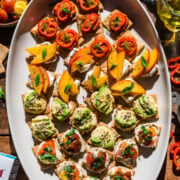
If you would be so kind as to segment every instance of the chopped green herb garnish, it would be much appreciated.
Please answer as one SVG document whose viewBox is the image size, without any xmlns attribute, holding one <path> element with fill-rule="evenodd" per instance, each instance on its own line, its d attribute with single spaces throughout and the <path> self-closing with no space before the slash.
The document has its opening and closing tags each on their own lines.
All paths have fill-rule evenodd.
<svg viewBox="0 0 180 180">
<path fill-rule="evenodd" d="M 67 42 L 70 42 L 70 38 L 65 34 L 67 33 L 63 33 L 64 40 Z"/>
<path fill-rule="evenodd" d="M 43 48 L 42 53 L 42 58 L 44 61 L 47 55 L 47 48 L 45 48 L 47 47 Z"/>
<path fill-rule="evenodd" d="M 42 149 L 47 152 L 51 152 L 52 150 L 52 148 L 50 147 L 45 147 L 47 148 Z"/>
<path fill-rule="evenodd" d="M 134 156 L 134 152 L 131 151 L 131 147 L 133 147 L 133 144 L 129 145 L 124 149 L 124 150 L 121 155 L 122 158 L 124 155 L 128 155 L 128 154 L 132 156 L 133 154 Z"/>
<path fill-rule="evenodd" d="M 119 17 L 117 17 L 113 20 L 114 24 L 115 27 L 119 25 L 120 19 L 119 21 Z"/>
<path fill-rule="evenodd" d="M 88 6 L 91 6 L 91 1 L 90 0 L 86 0 Z"/>
<path fill-rule="evenodd" d="M 101 46 L 98 44 L 96 44 L 92 47 L 96 49 L 102 50 Z"/>
<path fill-rule="evenodd" d="M 97 82 L 95 77 L 92 75 L 91 74 L 91 79 L 93 87 L 96 87 L 97 86 Z"/>
<path fill-rule="evenodd" d="M 67 166 L 64 168 L 66 172 L 65 176 L 66 175 L 68 177 L 70 177 L 72 172 L 74 175 L 75 173 L 71 166 L 67 165 L 69 166 Z"/>
<path fill-rule="evenodd" d="M 76 62 L 76 63 L 79 67 L 83 67 L 82 62 Z"/>
<path fill-rule="evenodd" d="M 62 7 L 62 9 L 61 10 L 65 13 L 67 14 L 71 14 L 70 10 L 67 8 Z"/>
<path fill-rule="evenodd" d="M 148 67 L 148 63 L 144 57 L 142 55 L 141 57 L 141 63 L 143 67 L 147 68 Z"/>
<path fill-rule="evenodd" d="M 71 87 L 72 85 L 72 83 L 68 83 L 70 84 L 67 84 L 64 90 L 65 93 L 67 93 Z"/>
<path fill-rule="evenodd" d="M 65 135 L 68 136 L 66 137 L 71 136 L 75 133 L 75 129 L 73 129 L 67 134 Z"/>
<path fill-rule="evenodd" d="M 40 74 L 38 73 L 35 79 L 35 85 L 38 86 L 40 82 Z"/>
<path fill-rule="evenodd" d="M 45 153 L 41 155 L 40 154 L 40 159 L 43 160 L 47 160 L 51 162 L 53 162 L 57 160 L 58 160 L 57 157 L 48 152 L 46 153 Z"/>
<path fill-rule="evenodd" d="M 126 87 L 122 90 L 122 94 L 125 94 L 130 92 L 134 87 L 134 83 L 131 83 L 131 85 Z"/>
<path fill-rule="evenodd" d="M 5 96 L 3 88 L 0 86 L 0 99 L 4 99 Z"/>
<path fill-rule="evenodd" d="M 112 65 L 110 68 L 110 70 L 113 70 L 116 66 L 117 68 L 117 64 L 110 62 Z"/>
</svg>

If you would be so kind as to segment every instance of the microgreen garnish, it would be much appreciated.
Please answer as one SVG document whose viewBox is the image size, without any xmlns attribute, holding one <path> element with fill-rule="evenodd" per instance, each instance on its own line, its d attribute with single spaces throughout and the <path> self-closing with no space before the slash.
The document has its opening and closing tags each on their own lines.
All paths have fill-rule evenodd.
<svg viewBox="0 0 180 180">
<path fill-rule="evenodd" d="M 65 135 L 68 136 L 66 137 L 71 136 L 75 133 L 75 129 L 73 129 L 67 134 Z"/>
<path fill-rule="evenodd" d="M 4 95 L 5 97 L 4 92 L 4 91 L 2 87 L 0 85 L 0 99 L 4 99 Z"/>
<path fill-rule="evenodd" d="M 45 147 L 47 148 L 42 149 L 47 152 L 51 152 L 52 150 L 52 148 L 50 147 Z"/>
<path fill-rule="evenodd" d="M 76 63 L 79 67 L 83 67 L 82 62 L 76 62 Z"/>
<path fill-rule="evenodd" d="M 72 85 L 72 83 L 68 83 L 70 84 L 67 84 L 64 90 L 65 93 L 67 93 L 71 87 Z"/>
<path fill-rule="evenodd" d="M 120 21 L 119 18 L 120 17 L 116 17 L 113 21 L 114 22 L 114 26 L 118 26 Z"/>
<path fill-rule="evenodd" d="M 57 160 L 58 160 L 57 157 L 48 152 L 46 153 L 45 153 L 41 155 L 40 156 L 41 161 L 42 160 L 46 160 L 46 159 L 51 162 L 53 162 Z"/>
<path fill-rule="evenodd" d="M 42 53 L 42 58 L 44 61 L 47 55 L 47 48 L 45 48 L 47 47 L 43 48 Z"/>
<path fill-rule="evenodd" d="M 142 55 L 141 57 L 141 63 L 143 67 L 147 68 L 148 67 L 148 63 L 144 57 Z"/>
<path fill-rule="evenodd" d="M 91 6 L 91 1 L 90 0 L 86 0 L 88 6 Z"/>
<path fill-rule="evenodd" d="M 62 7 L 62 9 L 61 10 L 65 13 L 67 14 L 71 14 L 70 10 L 67 8 Z"/>
<path fill-rule="evenodd" d="M 38 86 L 40 82 L 40 74 L 38 73 L 35 79 L 35 85 Z"/>
<path fill-rule="evenodd" d="M 95 77 L 92 75 L 91 74 L 91 79 L 93 87 L 96 87 L 97 86 L 97 82 Z"/>
<path fill-rule="evenodd" d="M 96 44 L 92 47 L 96 49 L 102 50 L 101 46 L 98 44 Z"/>
<path fill-rule="evenodd" d="M 117 64 L 110 62 L 112 65 L 110 68 L 110 70 L 113 70 L 116 66 L 117 68 Z"/>
<path fill-rule="evenodd" d="M 67 33 L 63 33 L 64 40 L 67 42 L 70 42 L 70 38 L 65 34 Z"/>
<path fill-rule="evenodd" d="M 131 85 L 126 87 L 122 90 L 122 94 L 125 94 L 130 92 L 134 87 L 134 83 L 131 83 Z"/>
<path fill-rule="evenodd" d="M 122 158 L 124 155 L 128 155 L 128 154 L 132 156 L 133 154 L 134 156 L 134 152 L 131 151 L 131 147 L 133 147 L 133 144 L 129 145 L 124 149 L 124 150 L 121 155 Z"/>
</svg>

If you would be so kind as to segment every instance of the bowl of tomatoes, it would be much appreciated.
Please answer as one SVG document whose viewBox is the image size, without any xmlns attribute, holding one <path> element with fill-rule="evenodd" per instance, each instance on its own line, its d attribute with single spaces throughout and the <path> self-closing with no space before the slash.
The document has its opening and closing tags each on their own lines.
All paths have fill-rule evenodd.
<svg viewBox="0 0 180 180">
<path fill-rule="evenodd" d="M 18 20 L 25 9 L 26 8 L 29 1 L 30 0 L 0 0 L 0 27 L 11 27 L 16 25 L 18 21 Z"/>
</svg>

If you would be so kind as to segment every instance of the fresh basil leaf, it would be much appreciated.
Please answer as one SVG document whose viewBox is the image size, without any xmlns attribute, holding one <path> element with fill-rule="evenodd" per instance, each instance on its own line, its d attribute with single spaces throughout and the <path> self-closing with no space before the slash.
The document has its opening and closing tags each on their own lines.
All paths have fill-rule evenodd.
<svg viewBox="0 0 180 180">
<path fill-rule="evenodd" d="M 47 48 L 45 48 L 47 47 L 43 48 L 42 53 L 42 58 L 44 61 L 47 55 Z"/>
<path fill-rule="evenodd" d="M 0 99 L 4 99 L 5 96 L 3 88 L 0 86 Z"/>
<path fill-rule="evenodd" d="M 131 83 L 131 85 L 126 87 L 122 90 L 122 94 L 125 94 L 130 92 L 134 87 L 134 83 Z"/>
<path fill-rule="evenodd" d="M 143 67 L 147 68 L 148 67 L 148 63 L 144 57 L 142 55 L 141 57 L 141 63 Z"/>
<path fill-rule="evenodd" d="M 116 66 L 117 68 L 117 64 L 110 62 L 112 65 L 110 68 L 110 70 L 113 70 Z"/>
<path fill-rule="evenodd" d="M 71 14 L 70 10 L 67 8 L 62 7 L 62 9 L 61 10 L 65 13 L 67 14 Z"/>
<path fill-rule="evenodd" d="M 83 67 L 82 62 L 76 62 L 76 63 L 79 67 Z"/>
<path fill-rule="evenodd" d="M 95 77 L 92 75 L 91 76 L 91 80 L 94 88 L 95 87 L 97 86 L 97 82 Z"/>
<path fill-rule="evenodd" d="M 68 83 L 70 84 L 67 84 L 64 90 L 65 93 L 67 93 L 71 87 L 72 85 L 72 83 Z"/>
<path fill-rule="evenodd" d="M 40 74 L 38 73 L 35 79 L 35 85 L 38 86 L 40 82 Z"/>
<path fill-rule="evenodd" d="M 96 44 L 92 47 L 96 49 L 102 50 L 101 46 L 98 44 Z"/>
</svg>

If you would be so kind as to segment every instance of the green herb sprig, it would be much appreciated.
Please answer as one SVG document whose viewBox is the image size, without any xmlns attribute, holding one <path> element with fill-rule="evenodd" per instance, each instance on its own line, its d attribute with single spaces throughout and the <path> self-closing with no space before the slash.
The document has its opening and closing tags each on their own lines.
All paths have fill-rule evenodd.
<svg viewBox="0 0 180 180">
<path fill-rule="evenodd" d="M 91 79 L 93 87 L 96 87 L 97 86 L 97 82 L 95 77 L 92 75 L 91 74 Z"/>
<path fill-rule="evenodd" d="M 70 84 L 67 84 L 64 90 L 65 93 L 67 93 L 71 87 L 72 85 L 72 83 L 68 83 Z"/>
<path fill-rule="evenodd" d="M 131 83 L 131 85 L 126 87 L 122 90 L 122 94 L 126 94 L 130 92 L 134 87 L 134 83 Z"/>
</svg>

